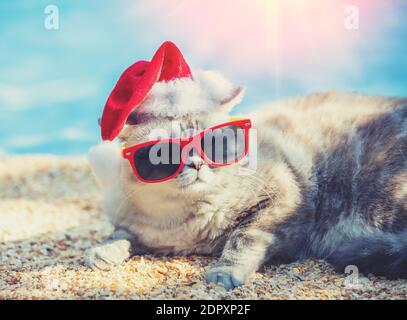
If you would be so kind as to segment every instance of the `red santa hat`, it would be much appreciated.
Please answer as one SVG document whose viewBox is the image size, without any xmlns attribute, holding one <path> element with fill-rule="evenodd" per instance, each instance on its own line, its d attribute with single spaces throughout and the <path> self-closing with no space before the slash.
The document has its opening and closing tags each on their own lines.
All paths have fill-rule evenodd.
<svg viewBox="0 0 407 320">
<path fill-rule="evenodd" d="M 101 119 L 101 134 L 103 140 L 112 140 L 119 134 L 132 110 L 141 104 L 156 82 L 163 81 L 168 81 L 185 77 L 191 78 L 192 77 L 190 68 L 184 59 L 180 51 L 174 43 L 168 41 L 163 43 L 154 55 L 151 61 L 138 61 L 126 69 L 120 77 L 114 88 L 108 98 Z"/>
</svg>

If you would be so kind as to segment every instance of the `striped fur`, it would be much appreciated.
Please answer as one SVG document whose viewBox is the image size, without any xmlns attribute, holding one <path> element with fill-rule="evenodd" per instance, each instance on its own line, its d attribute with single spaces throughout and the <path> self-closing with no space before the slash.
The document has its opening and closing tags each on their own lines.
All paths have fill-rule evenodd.
<svg viewBox="0 0 407 320">
<path fill-rule="evenodd" d="M 169 254 L 207 254 L 219 256 L 218 262 L 207 270 L 207 281 L 221 282 L 229 289 L 242 284 L 249 274 L 265 263 L 289 262 L 310 257 L 324 258 L 342 271 L 347 264 L 357 265 L 362 272 L 374 272 L 391 278 L 407 276 L 407 99 L 362 96 L 350 93 L 321 93 L 263 106 L 251 115 L 257 134 L 258 159 L 257 170 L 253 175 L 241 175 L 238 171 L 244 164 L 216 169 L 207 167 L 203 181 L 185 186 L 178 179 L 160 184 L 143 184 L 134 180 L 130 167 L 125 161 L 121 162 L 121 175 L 114 193 L 110 190 L 105 196 L 105 208 L 118 228 L 125 228 L 133 244 L 131 253 L 150 252 Z M 120 137 L 131 145 L 144 141 L 153 128 L 168 127 L 171 119 L 164 116 L 144 119 L 135 126 L 128 125 Z M 217 109 L 195 112 L 192 108 L 189 114 L 174 118 L 186 128 L 202 129 L 227 116 Z M 96 265 L 98 260 L 93 251 L 89 264 Z"/>
</svg>

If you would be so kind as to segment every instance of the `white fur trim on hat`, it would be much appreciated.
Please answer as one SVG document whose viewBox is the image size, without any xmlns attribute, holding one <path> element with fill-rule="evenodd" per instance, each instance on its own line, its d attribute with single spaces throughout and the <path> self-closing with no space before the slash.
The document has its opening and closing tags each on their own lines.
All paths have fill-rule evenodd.
<svg viewBox="0 0 407 320">
<path fill-rule="evenodd" d="M 151 114 L 155 116 L 180 116 L 193 113 L 211 112 L 215 108 L 224 100 L 231 96 L 236 87 L 233 85 L 219 73 L 215 71 L 206 71 L 198 70 L 193 72 L 193 79 L 183 78 L 173 80 L 166 82 L 157 82 L 140 106 L 137 108 L 137 112 Z"/>
</svg>

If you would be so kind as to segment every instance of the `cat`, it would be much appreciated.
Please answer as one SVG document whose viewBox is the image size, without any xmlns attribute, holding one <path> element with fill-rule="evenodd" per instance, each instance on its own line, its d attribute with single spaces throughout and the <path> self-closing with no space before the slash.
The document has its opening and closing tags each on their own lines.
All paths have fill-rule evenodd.
<svg viewBox="0 0 407 320">
<path fill-rule="evenodd" d="M 205 279 L 211 283 L 221 283 L 228 290 L 244 284 L 248 276 L 266 263 L 288 263 L 308 258 L 324 259 L 342 273 L 347 265 L 355 265 L 362 273 L 372 273 L 390 278 L 407 278 L 407 99 L 367 96 L 351 93 L 327 92 L 267 104 L 248 115 L 254 125 L 249 137 L 256 136 L 256 170 L 247 175 L 240 171 L 251 164 L 244 160 L 231 166 L 211 167 L 194 154 L 178 176 L 164 183 L 143 183 L 136 179 L 127 160 L 121 158 L 121 150 L 115 143 L 103 142 L 89 151 L 89 160 L 103 193 L 103 206 L 115 227 L 115 231 L 106 242 L 89 250 L 86 256 L 86 265 L 104 270 L 122 263 L 133 255 L 150 254 L 212 255 L 218 258 L 217 262 L 205 270 Z M 149 135 L 158 128 L 171 132 L 171 123 L 177 121 L 184 130 L 201 130 L 229 120 L 230 111 L 243 99 L 244 88 L 232 84 L 216 71 L 195 71 L 193 79 L 180 79 L 156 84 L 141 105 L 133 111 L 118 138 L 129 146 L 154 139 Z"/>
</svg>

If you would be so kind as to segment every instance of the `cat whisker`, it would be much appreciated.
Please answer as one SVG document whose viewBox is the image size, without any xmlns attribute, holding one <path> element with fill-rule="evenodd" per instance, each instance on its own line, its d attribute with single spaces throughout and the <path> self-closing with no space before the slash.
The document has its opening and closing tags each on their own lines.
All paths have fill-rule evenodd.
<svg viewBox="0 0 407 320">
<path fill-rule="evenodd" d="M 257 174 L 255 172 L 254 174 L 246 176 L 246 177 L 250 178 L 247 180 L 252 182 L 259 183 L 260 183 L 262 187 L 261 188 L 262 191 L 266 193 L 267 197 L 272 201 L 274 202 L 274 201 L 278 195 L 274 190 L 270 188 L 270 186 L 260 177 L 255 175 Z"/>
</svg>

